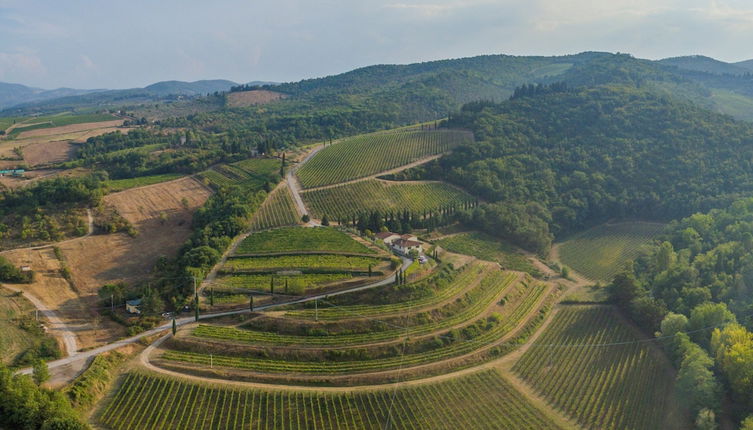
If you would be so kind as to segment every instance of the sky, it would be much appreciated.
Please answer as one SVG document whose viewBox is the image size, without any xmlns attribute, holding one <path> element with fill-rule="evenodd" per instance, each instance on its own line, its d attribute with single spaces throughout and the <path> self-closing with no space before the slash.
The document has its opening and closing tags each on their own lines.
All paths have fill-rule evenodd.
<svg viewBox="0 0 753 430">
<path fill-rule="evenodd" d="M 623 52 L 650 59 L 699 54 L 730 62 L 753 59 L 753 0 L 364 0 L 132 0 L 128 1 L 88 0 L 0 0 L 0 81 L 45 88 L 133 88 L 164 80 L 230 79 L 237 82 L 262 81 L 285 82 L 340 73 L 371 64 L 406 63 L 489 54 L 536 55 L 559 55 L 590 51 Z"/>
</svg>

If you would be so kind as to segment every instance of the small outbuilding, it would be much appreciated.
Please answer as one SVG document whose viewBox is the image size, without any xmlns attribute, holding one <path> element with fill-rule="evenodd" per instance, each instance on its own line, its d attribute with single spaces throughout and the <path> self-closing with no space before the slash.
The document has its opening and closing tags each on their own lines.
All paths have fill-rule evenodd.
<svg viewBox="0 0 753 430">
<path fill-rule="evenodd" d="M 395 241 L 401 238 L 401 236 L 395 233 L 389 232 L 379 232 L 381 233 L 376 233 L 375 237 L 379 240 L 383 241 L 384 243 L 388 245 L 392 245 L 394 241 Z"/>
<path fill-rule="evenodd" d="M 142 300 L 140 299 L 132 299 L 134 300 L 130 300 L 126 301 L 126 311 L 131 314 L 140 314 L 141 312 L 140 308 L 141 306 Z"/>
</svg>

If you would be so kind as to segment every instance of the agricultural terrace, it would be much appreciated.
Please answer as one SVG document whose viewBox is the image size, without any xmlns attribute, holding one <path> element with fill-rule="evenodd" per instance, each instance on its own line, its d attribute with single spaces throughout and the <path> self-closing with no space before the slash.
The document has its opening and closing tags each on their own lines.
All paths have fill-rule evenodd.
<svg viewBox="0 0 753 430">
<path fill-rule="evenodd" d="M 300 217 L 297 210 L 289 189 L 286 184 L 282 184 L 273 190 L 253 217 L 251 224 L 252 230 L 257 231 L 286 226 L 291 226 L 299 223 Z"/>
<path fill-rule="evenodd" d="M 391 182 L 373 179 L 332 187 L 302 192 L 301 196 L 314 217 L 320 219 L 326 214 L 331 220 L 346 220 L 358 214 L 379 211 L 383 213 L 392 211 L 397 212 L 408 210 L 413 213 L 420 214 L 437 210 L 443 207 L 454 206 L 459 206 L 476 200 L 468 194 L 447 184 L 438 182 Z"/>
<path fill-rule="evenodd" d="M 274 158 L 252 158 L 229 164 L 224 164 L 216 166 L 198 175 L 207 183 L 216 188 L 220 187 L 237 186 L 250 189 L 259 189 L 263 187 L 265 183 L 276 184 L 279 180 L 279 172 L 281 164 L 281 160 Z"/>
<path fill-rule="evenodd" d="M 97 421 L 103 428 L 115 430 L 141 428 L 180 429 L 272 429 L 289 430 L 312 429 L 443 429 L 454 430 L 463 428 L 484 429 L 512 428 L 517 429 L 558 429 L 543 412 L 533 406 L 496 371 L 488 370 L 444 381 L 378 390 L 330 393 L 291 390 L 279 391 L 203 384 L 149 374 L 133 372 L 127 374 L 110 400 L 99 412 Z"/>
<path fill-rule="evenodd" d="M 294 274 L 287 275 L 283 274 L 244 274 L 224 275 L 217 278 L 216 282 L 212 284 L 212 288 L 221 293 L 240 294 L 260 291 L 265 292 L 292 295 L 300 295 L 329 286 L 332 284 L 351 279 L 352 275 L 343 271 L 342 273 L 316 273 Z"/>
<path fill-rule="evenodd" d="M 310 188 L 340 183 L 355 179 L 366 177 L 409 164 L 427 157 L 447 152 L 458 145 L 472 141 L 472 134 L 464 131 L 446 130 L 435 130 L 431 131 L 415 131 L 368 134 L 350 138 L 321 150 L 298 170 L 297 174 L 303 187 Z"/>
<path fill-rule="evenodd" d="M 544 333 L 513 367 L 513 372 L 529 384 L 548 402 L 587 428 L 610 429 L 653 429 L 684 428 L 682 416 L 677 414 L 672 366 L 656 346 L 642 338 L 637 331 L 624 323 L 616 311 L 609 307 L 565 307 L 559 311 Z"/>
<path fill-rule="evenodd" d="M 133 188 L 165 182 L 181 178 L 185 175 L 177 173 L 167 173 L 165 174 L 161 174 L 124 179 L 114 180 L 109 180 L 107 183 L 107 187 L 110 192 L 117 192 L 132 188 Z"/>
<path fill-rule="evenodd" d="M 540 272 L 533 265 L 519 250 L 500 239 L 495 238 L 487 234 L 479 232 L 468 232 L 448 236 L 434 242 L 438 245 L 447 250 L 455 253 L 474 256 L 483 260 L 495 262 L 499 264 L 504 269 L 521 271 L 526 272 L 534 276 L 539 276 Z"/>
<path fill-rule="evenodd" d="M 347 294 L 322 300 L 322 321 L 318 321 L 316 308 L 312 322 L 310 305 L 297 306 L 286 314 L 258 314 L 244 322 L 203 324 L 166 341 L 153 363 L 178 371 L 208 371 L 210 367 L 248 379 L 319 384 L 348 385 L 358 383 L 383 383 L 435 373 L 443 373 L 457 366 L 490 360 L 509 351 L 522 341 L 540 324 L 556 298 L 559 290 L 518 273 L 501 271 L 489 263 L 477 263 L 461 270 L 441 269 L 436 277 L 415 284 L 386 286 L 371 291 L 353 293 L 359 299 L 349 299 Z"/>
<path fill-rule="evenodd" d="M 251 234 L 239 244 L 236 255 L 247 254 L 280 253 L 321 252 L 336 252 L 362 254 L 372 254 L 377 252 L 345 233 L 329 227 L 308 228 L 299 227 L 286 227 L 278 229 L 259 232 Z"/>
<path fill-rule="evenodd" d="M 624 267 L 625 263 L 636 258 L 639 254 L 642 248 L 650 244 L 664 229 L 664 224 L 641 222 L 628 222 L 615 224 L 606 224 L 590 229 L 578 234 L 557 246 L 556 252 L 561 262 L 586 277 L 593 280 L 610 281 L 613 276 Z"/>
<path fill-rule="evenodd" d="M 223 272 L 272 272 L 280 270 L 306 270 L 310 271 L 325 270 L 360 272 L 367 272 L 370 266 L 375 268 L 385 263 L 385 259 L 361 256 L 353 256 L 333 254 L 327 254 L 315 255 L 302 254 L 298 255 L 288 255 L 269 257 L 230 257 L 222 268 Z"/>
</svg>

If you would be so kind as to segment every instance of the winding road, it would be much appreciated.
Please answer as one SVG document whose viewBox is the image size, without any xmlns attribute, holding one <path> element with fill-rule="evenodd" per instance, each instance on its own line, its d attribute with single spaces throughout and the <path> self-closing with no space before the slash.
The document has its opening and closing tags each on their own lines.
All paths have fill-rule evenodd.
<svg viewBox="0 0 753 430">
<path fill-rule="evenodd" d="M 166 330 L 170 330 L 173 322 L 171 321 L 152 329 L 148 330 L 137 335 L 67 357 L 57 360 L 48 362 L 48 368 L 52 369 L 73 364 L 82 360 L 87 360 L 102 353 L 116 349 L 123 346 L 137 342 L 143 338 L 156 335 Z M 263 311 L 283 306 L 294 304 L 298 304 L 368 289 L 388 285 L 395 282 L 395 273 L 385 279 L 369 284 L 329 293 L 310 296 L 288 301 L 257 306 L 253 312 Z M 246 313 L 251 313 L 250 309 L 246 308 L 244 309 L 200 315 L 199 319 L 202 320 Z M 195 322 L 195 316 L 176 319 L 176 325 L 181 326 Z M 402 257 L 403 262 L 402 270 L 406 270 L 413 261 L 408 258 Z M 23 374 L 31 374 L 32 368 L 26 368 L 17 372 Z"/>
</svg>

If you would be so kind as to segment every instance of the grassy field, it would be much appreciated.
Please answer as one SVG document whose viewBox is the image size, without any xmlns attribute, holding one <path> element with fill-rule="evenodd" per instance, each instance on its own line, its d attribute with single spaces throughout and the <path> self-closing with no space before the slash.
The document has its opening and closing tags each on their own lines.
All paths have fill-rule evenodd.
<svg viewBox="0 0 753 430">
<path fill-rule="evenodd" d="M 374 253 L 371 249 L 353 239 L 347 234 L 334 229 L 325 227 L 320 228 L 287 227 L 279 229 L 254 233 L 241 242 L 236 252 L 237 254 L 260 253 L 293 252 L 320 251 L 325 252 Z"/>
<path fill-rule="evenodd" d="M 640 341 L 635 331 L 624 324 L 611 307 L 570 307 L 560 310 L 547 330 L 513 367 L 513 371 L 534 388 L 543 398 L 587 428 L 610 429 L 671 429 L 674 422 L 677 428 L 684 428 L 680 416 L 668 416 L 676 409 L 671 365 L 653 344 Z"/>
<path fill-rule="evenodd" d="M 228 186 L 240 186 L 246 188 L 260 188 L 267 182 L 273 184 L 277 183 L 279 179 L 279 169 L 282 162 L 275 158 L 252 158 L 229 164 L 223 164 L 212 168 L 199 174 L 209 184 L 215 187 Z"/>
<path fill-rule="evenodd" d="M 451 252 L 474 256 L 483 260 L 495 262 L 499 263 L 503 269 L 523 271 L 539 277 L 540 273 L 529 260 L 512 246 L 506 243 L 501 240 L 480 232 L 469 232 L 447 237 L 435 242 L 443 248 Z"/>
<path fill-rule="evenodd" d="M 114 430 L 142 428 L 179 429 L 276 429 L 284 430 L 317 429 L 462 429 L 550 429 L 557 428 L 544 413 L 533 406 L 502 377 L 494 371 L 484 371 L 453 379 L 434 383 L 390 389 L 341 393 L 320 393 L 309 391 L 278 391 L 199 384 L 165 377 L 133 372 L 127 374 L 109 403 L 102 408 L 97 421 L 105 428 Z"/>
<path fill-rule="evenodd" d="M 295 225 L 300 222 L 300 218 L 296 209 L 295 204 L 288 188 L 286 185 L 282 185 L 272 192 L 254 215 L 251 224 L 252 230 L 256 231 L 279 227 Z"/>
<path fill-rule="evenodd" d="M 295 270 L 319 270 L 324 269 L 331 270 L 354 271 L 367 271 L 369 266 L 375 267 L 385 262 L 381 259 L 368 257 L 339 255 L 285 255 L 287 256 L 265 257 L 250 257 L 230 258 L 223 267 L 223 271 L 232 271 L 245 270 L 256 271 Z"/>
<path fill-rule="evenodd" d="M 585 231 L 569 239 L 558 246 L 559 260 L 577 272 L 593 280 L 609 281 L 617 272 L 623 268 L 624 264 L 638 256 L 642 247 L 651 243 L 653 239 L 663 231 L 664 225 L 656 223 L 636 222 L 628 222 L 615 224 L 605 224 Z"/>
<path fill-rule="evenodd" d="M 12 364 L 25 352 L 32 350 L 37 350 L 38 346 L 46 337 L 42 331 L 34 329 L 34 307 L 28 300 L 12 291 L 0 287 L 0 359 L 5 365 Z"/>
<path fill-rule="evenodd" d="M 375 180 L 368 180 L 334 187 L 303 192 L 301 195 L 314 217 L 320 219 L 326 214 L 331 220 L 347 219 L 360 213 L 378 210 L 383 213 L 390 211 L 400 212 L 406 209 L 418 214 L 436 210 L 443 206 L 458 205 L 475 200 L 471 196 L 455 188 L 443 183 L 412 183 L 390 182 Z"/>
<path fill-rule="evenodd" d="M 132 188 L 155 184 L 172 180 L 178 179 L 184 176 L 184 175 L 176 173 L 167 173 L 165 174 L 161 174 L 125 179 L 113 180 L 107 181 L 107 186 L 110 192 L 117 192 Z"/>
<path fill-rule="evenodd" d="M 308 188 L 334 184 L 375 174 L 411 163 L 425 157 L 443 153 L 458 145 L 472 140 L 472 136 L 469 132 L 446 130 L 436 130 L 370 134 L 351 138 L 323 149 L 304 165 L 297 173 L 303 187 Z"/>
</svg>

